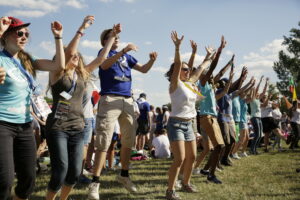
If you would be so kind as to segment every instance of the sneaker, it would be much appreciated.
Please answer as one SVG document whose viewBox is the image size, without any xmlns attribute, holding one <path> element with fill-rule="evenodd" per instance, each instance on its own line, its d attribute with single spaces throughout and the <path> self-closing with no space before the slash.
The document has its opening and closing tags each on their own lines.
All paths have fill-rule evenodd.
<svg viewBox="0 0 300 200">
<path fill-rule="evenodd" d="M 209 170 L 207 170 L 201 169 L 200 171 L 200 175 L 201 174 L 205 176 L 209 175 Z"/>
<path fill-rule="evenodd" d="M 232 165 L 229 161 L 225 160 L 221 161 L 221 164 L 225 166 L 232 166 Z"/>
<path fill-rule="evenodd" d="M 88 178 L 84 175 L 80 175 L 79 178 L 78 182 L 82 184 L 88 184 L 92 183 L 92 180 Z"/>
<path fill-rule="evenodd" d="M 88 189 L 88 199 L 91 200 L 98 200 L 100 199 L 99 194 L 99 189 L 100 183 L 92 182 L 93 183 L 89 184 Z"/>
<path fill-rule="evenodd" d="M 194 185 L 190 184 L 184 185 L 183 183 L 182 187 L 182 191 L 190 193 L 197 193 L 198 191 L 195 187 Z"/>
<path fill-rule="evenodd" d="M 82 174 L 86 176 L 93 176 L 93 173 L 92 173 L 85 169 L 84 168 Z"/>
<path fill-rule="evenodd" d="M 222 180 L 221 182 L 218 178 L 217 180 L 217 177 L 214 175 L 209 174 L 207 177 L 207 180 L 216 184 L 222 184 Z"/>
<path fill-rule="evenodd" d="M 221 168 L 217 167 L 216 166 L 216 171 L 221 172 L 223 171 Z"/>
<path fill-rule="evenodd" d="M 129 192 L 133 192 L 133 193 L 137 192 L 137 190 L 133 183 L 132 182 L 129 177 L 122 177 L 121 175 L 117 175 L 116 179 L 117 181 L 118 182 L 122 184 Z"/>
<path fill-rule="evenodd" d="M 192 174 L 197 175 L 201 174 L 200 173 L 200 168 L 194 168 L 192 172 Z"/>
<path fill-rule="evenodd" d="M 180 180 L 176 180 L 175 183 L 175 188 L 177 189 L 181 189 L 182 187 L 182 181 Z"/>
<path fill-rule="evenodd" d="M 246 152 L 242 152 L 240 155 L 240 157 L 248 157 L 248 154 Z"/>
<path fill-rule="evenodd" d="M 175 190 L 166 190 L 166 199 L 169 200 L 181 200 L 181 199 L 178 194 L 176 194 Z"/>
<path fill-rule="evenodd" d="M 232 158 L 235 159 L 240 160 L 241 159 L 238 155 L 237 153 L 233 154 L 232 153 Z"/>
</svg>

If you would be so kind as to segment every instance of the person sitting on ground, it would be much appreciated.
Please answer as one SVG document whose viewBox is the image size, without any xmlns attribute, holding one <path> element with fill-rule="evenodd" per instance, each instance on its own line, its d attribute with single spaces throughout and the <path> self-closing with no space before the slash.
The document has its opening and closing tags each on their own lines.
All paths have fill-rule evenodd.
<svg viewBox="0 0 300 200">
<path fill-rule="evenodd" d="M 155 158 L 169 158 L 171 154 L 170 149 L 170 144 L 169 140 L 167 136 L 167 131 L 164 129 L 162 129 L 162 130 L 156 133 L 156 137 L 153 139 L 152 144 L 153 146 L 152 151 Z"/>
</svg>

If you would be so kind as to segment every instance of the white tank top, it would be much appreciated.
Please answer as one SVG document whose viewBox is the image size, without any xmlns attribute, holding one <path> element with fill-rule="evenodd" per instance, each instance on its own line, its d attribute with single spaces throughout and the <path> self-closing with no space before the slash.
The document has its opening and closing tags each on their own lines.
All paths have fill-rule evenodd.
<svg viewBox="0 0 300 200">
<path fill-rule="evenodd" d="M 261 118 L 273 117 L 272 113 L 273 111 L 270 101 L 266 107 L 261 107 Z"/>
<path fill-rule="evenodd" d="M 292 118 L 291 117 L 291 122 L 293 122 L 299 124 L 300 124 L 300 109 L 296 109 L 296 111 L 293 111 Z"/>
<path fill-rule="evenodd" d="M 186 119 L 191 119 L 195 117 L 196 115 L 195 103 L 197 98 L 197 94 L 190 89 L 181 81 L 178 81 L 178 86 L 174 92 L 170 94 L 172 111 L 171 110 L 170 116 L 183 118 Z M 194 88 L 190 82 L 184 82 L 187 84 L 192 88 L 194 89 Z"/>
</svg>

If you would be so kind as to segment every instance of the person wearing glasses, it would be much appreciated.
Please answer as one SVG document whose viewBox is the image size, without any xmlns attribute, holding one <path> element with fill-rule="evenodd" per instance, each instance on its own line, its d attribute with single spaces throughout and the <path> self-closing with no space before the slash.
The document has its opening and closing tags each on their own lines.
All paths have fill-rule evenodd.
<svg viewBox="0 0 300 200">
<path fill-rule="evenodd" d="M 137 46 L 131 43 L 120 51 L 116 51 L 119 45 L 119 35 L 114 40 L 114 42 L 109 52 L 108 57 L 99 67 L 99 74 L 101 85 L 101 98 L 98 105 L 98 112 L 96 118 L 96 135 L 95 146 L 96 150 L 93 177 L 92 183 L 89 185 L 88 198 L 91 199 L 99 199 L 99 187 L 100 183 L 99 178 L 106 159 L 107 151 L 110 145 L 114 129 L 115 121 L 118 119 L 122 133 L 121 144 L 121 162 L 122 166 L 121 173 L 117 177 L 117 181 L 123 185 L 130 192 L 136 192 L 137 190 L 133 183 L 132 183 L 128 173 L 131 148 L 132 149 L 134 147 L 136 131 L 134 121 L 135 120 L 134 115 L 133 100 L 131 92 L 132 76 L 131 71 L 134 69 L 143 73 L 147 73 L 153 65 L 157 57 L 157 53 L 152 51 L 149 55 L 150 59 L 146 64 L 142 65 L 132 56 L 128 54 L 128 52 L 137 50 Z M 106 45 L 113 29 L 107 29 L 102 32 L 100 38 L 102 46 Z M 104 50 L 100 49 L 99 54 Z"/>
<path fill-rule="evenodd" d="M 171 38 L 175 46 L 175 54 L 174 61 L 169 70 L 165 75 L 170 82 L 169 88 L 169 92 L 171 100 L 172 111 L 171 111 L 167 126 L 168 135 L 174 159 L 169 169 L 168 187 L 166 191 L 166 199 L 171 200 L 176 200 L 181 198 L 175 193 L 175 185 L 180 169 L 184 162 L 184 167 L 182 185 L 182 190 L 186 192 L 197 192 L 196 188 L 193 187 L 190 182 L 193 165 L 196 155 L 196 144 L 194 131 L 191 123 L 196 116 L 195 104 L 197 99 L 201 99 L 202 97 L 195 84 L 204 69 L 209 66 L 211 62 L 210 53 L 208 52 L 204 61 L 197 69 L 191 72 L 187 63 L 181 61 L 180 51 L 179 53 L 181 43 L 184 37 L 179 38 L 176 31 L 171 32 Z"/>
<path fill-rule="evenodd" d="M 55 71 L 64 67 L 64 58 L 63 46 L 61 38 L 62 34 L 62 27 L 57 21 L 51 24 L 52 33 L 55 38 L 56 52 L 57 56 L 54 60 L 36 59 L 27 53 L 24 49 L 29 40 L 30 33 L 28 27 L 31 23 L 26 23 L 14 17 L 0 17 L 0 36 L 3 49 L 0 53 L 0 137 L 1 142 L 0 149 L 0 199 L 9 199 L 14 178 L 14 173 L 16 173 L 17 183 L 15 191 L 14 199 L 28 199 L 34 188 L 35 183 L 36 149 L 35 139 L 32 128 L 32 117 L 30 113 L 31 95 L 34 91 L 36 84 L 33 77 L 36 75 L 36 70 L 49 71 Z"/>
</svg>

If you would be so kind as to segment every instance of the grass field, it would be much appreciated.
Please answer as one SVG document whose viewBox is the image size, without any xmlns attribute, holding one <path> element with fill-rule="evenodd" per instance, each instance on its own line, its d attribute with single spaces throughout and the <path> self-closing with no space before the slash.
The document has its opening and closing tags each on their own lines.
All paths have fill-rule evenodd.
<svg viewBox="0 0 300 200">
<path fill-rule="evenodd" d="M 285 148 L 283 152 L 272 151 L 268 153 L 262 153 L 256 156 L 252 156 L 234 161 L 234 166 L 225 168 L 222 172 L 217 172 L 217 176 L 224 182 L 220 185 L 213 184 L 206 181 L 206 177 L 198 175 L 193 175 L 192 179 L 192 183 L 197 186 L 199 193 L 194 194 L 179 192 L 180 196 L 185 200 L 206 200 L 227 199 L 233 200 L 237 199 L 280 200 L 300 200 L 300 173 L 296 173 L 295 169 L 300 167 L 300 150 L 291 151 Z M 112 172 L 101 176 L 101 187 L 100 191 L 101 195 L 101 200 L 129 200 L 164 199 L 167 182 L 167 171 L 172 160 L 159 160 L 151 159 L 144 161 L 136 161 L 132 162 L 133 169 L 130 172 L 132 178 L 138 189 L 138 194 L 129 194 L 115 179 L 117 172 Z M 43 173 L 38 176 L 35 191 L 30 199 L 33 200 L 39 200 L 44 199 L 49 178 L 49 173 Z M 77 185 L 72 193 L 70 197 L 74 200 L 82 200 L 87 199 L 87 185 Z"/>
</svg>

